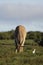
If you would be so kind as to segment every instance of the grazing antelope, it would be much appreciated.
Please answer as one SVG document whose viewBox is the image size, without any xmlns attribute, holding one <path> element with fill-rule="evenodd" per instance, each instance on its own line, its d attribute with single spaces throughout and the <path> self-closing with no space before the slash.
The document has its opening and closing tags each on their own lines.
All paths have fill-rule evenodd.
<svg viewBox="0 0 43 65">
<path fill-rule="evenodd" d="M 26 30 L 24 26 L 20 25 L 16 27 L 15 32 L 15 41 L 16 49 L 16 53 L 19 52 L 23 52 L 23 48 L 26 36 Z"/>
</svg>

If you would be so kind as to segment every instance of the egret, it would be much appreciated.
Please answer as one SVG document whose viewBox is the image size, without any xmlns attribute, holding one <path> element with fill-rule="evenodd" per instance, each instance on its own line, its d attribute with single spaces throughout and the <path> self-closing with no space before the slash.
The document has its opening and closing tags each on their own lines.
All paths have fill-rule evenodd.
<svg viewBox="0 0 43 65">
<path fill-rule="evenodd" d="M 32 52 L 34 54 L 35 54 L 36 50 L 35 48 Z"/>
</svg>

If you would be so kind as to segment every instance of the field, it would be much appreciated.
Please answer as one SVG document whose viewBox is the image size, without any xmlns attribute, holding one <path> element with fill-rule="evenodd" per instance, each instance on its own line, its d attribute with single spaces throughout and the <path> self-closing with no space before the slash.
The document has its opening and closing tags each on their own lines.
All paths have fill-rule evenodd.
<svg viewBox="0 0 43 65">
<path fill-rule="evenodd" d="M 16 55 L 15 50 L 15 46 L 14 42 L 15 44 L 14 40 L 0 40 L 0 65 L 43 65 L 43 47 L 39 46 L 37 43 L 32 40 L 26 40 L 24 48 L 24 52 L 22 53 L 17 53 Z M 36 53 L 34 54 L 32 53 L 33 49 L 36 49 Z"/>
</svg>

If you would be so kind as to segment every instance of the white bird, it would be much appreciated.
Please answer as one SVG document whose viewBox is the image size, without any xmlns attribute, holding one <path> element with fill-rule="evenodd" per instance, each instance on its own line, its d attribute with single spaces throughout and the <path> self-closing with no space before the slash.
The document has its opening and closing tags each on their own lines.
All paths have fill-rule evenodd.
<svg viewBox="0 0 43 65">
<path fill-rule="evenodd" d="M 32 52 L 34 54 L 35 54 L 36 50 L 35 48 Z"/>
</svg>

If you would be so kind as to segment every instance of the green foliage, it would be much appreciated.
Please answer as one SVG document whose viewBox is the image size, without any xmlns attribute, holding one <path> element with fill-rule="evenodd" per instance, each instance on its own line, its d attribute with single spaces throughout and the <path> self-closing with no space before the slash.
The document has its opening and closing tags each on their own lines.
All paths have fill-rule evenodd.
<svg viewBox="0 0 43 65">
<path fill-rule="evenodd" d="M 0 32 L 0 38 L 1 40 L 6 39 L 14 39 L 14 31 L 12 30 L 13 31 L 4 32 Z"/>
<path fill-rule="evenodd" d="M 32 32 L 27 32 L 27 35 L 26 39 L 30 39 L 33 40 L 39 44 L 40 44 L 40 41 L 43 41 L 43 32 L 37 32 L 39 31 L 34 32 L 30 31 Z M 14 39 L 14 30 L 10 30 L 12 31 L 4 32 L 0 32 L 0 40 L 5 40 Z M 33 44 L 33 43 L 32 42 L 32 44 Z M 41 45 L 42 45 L 42 44 L 41 43 Z"/>
<path fill-rule="evenodd" d="M 36 32 L 28 32 L 28 34 L 27 34 L 27 39 L 31 39 L 38 43 L 39 45 L 40 41 L 43 41 L 43 32 L 38 32 L 37 30 Z M 41 46 L 42 44 L 40 44 Z M 42 42 L 43 43 L 43 42 Z"/>
<path fill-rule="evenodd" d="M 37 40 L 41 40 L 41 36 L 42 38 L 41 34 L 43 33 L 39 32 L 28 32 L 27 37 L 27 39 L 32 39 Z"/>
</svg>

